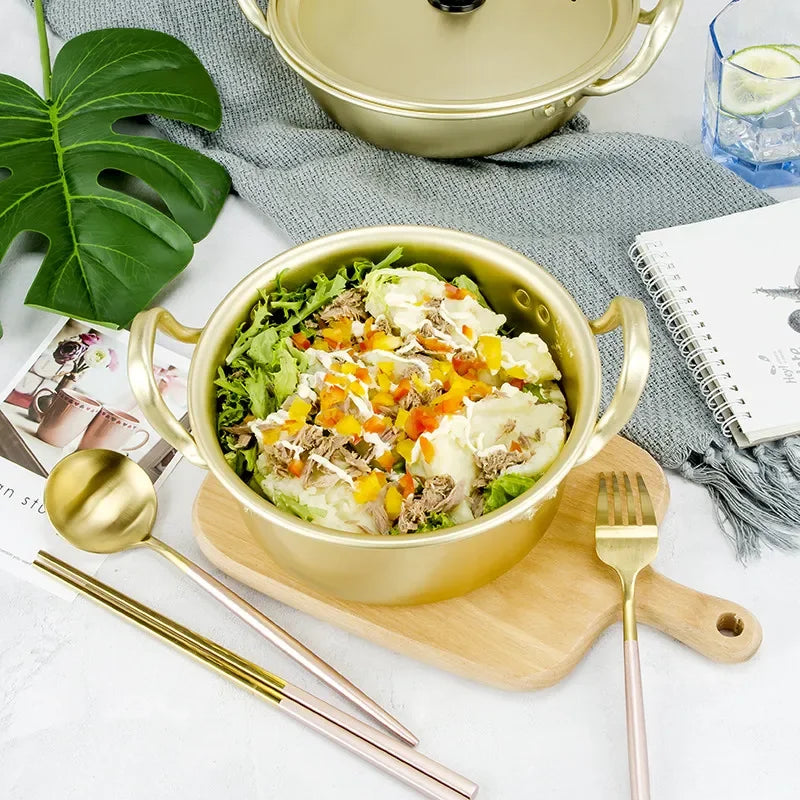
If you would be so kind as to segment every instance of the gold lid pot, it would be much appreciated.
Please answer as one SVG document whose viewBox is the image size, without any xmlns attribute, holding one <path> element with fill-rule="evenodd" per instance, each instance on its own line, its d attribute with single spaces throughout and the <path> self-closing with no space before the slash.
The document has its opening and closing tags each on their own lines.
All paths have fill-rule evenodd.
<svg viewBox="0 0 800 800">
<path fill-rule="evenodd" d="M 265 17 L 255 0 L 237 0 L 246 16 L 263 34 L 269 36 L 285 61 L 302 77 L 314 98 L 333 119 L 355 134 L 382 147 L 431 157 L 455 157 L 487 154 L 528 144 L 550 133 L 576 114 L 585 97 L 609 94 L 631 85 L 646 73 L 662 51 L 675 26 L 684 0 L 661 0 L 652 11 L 641 11 L 638 0 L 335 0 L 271 0 Z M 639 24 L 649 26 L 637 55 L 614 76 L 603 78 L 621 57 Z"/>
</svg>

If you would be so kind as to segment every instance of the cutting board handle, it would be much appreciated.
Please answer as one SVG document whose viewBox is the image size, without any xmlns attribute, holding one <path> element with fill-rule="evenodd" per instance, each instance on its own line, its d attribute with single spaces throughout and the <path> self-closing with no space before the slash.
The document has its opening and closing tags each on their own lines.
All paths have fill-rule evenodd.
<svg viewBox="0 0 800 800">
<path fill-rule="evenodd" d="M 728 663 L 742 662 L 752 657 L 760 646 L 762 639 L 761 625 L 752 613 L 736 603 L 696 591 L 671 580 L 648 568 L 641 574 L 637 586 L 637 615 L 640 621 L 664 632 L 714 661 Z"/>
</svg>

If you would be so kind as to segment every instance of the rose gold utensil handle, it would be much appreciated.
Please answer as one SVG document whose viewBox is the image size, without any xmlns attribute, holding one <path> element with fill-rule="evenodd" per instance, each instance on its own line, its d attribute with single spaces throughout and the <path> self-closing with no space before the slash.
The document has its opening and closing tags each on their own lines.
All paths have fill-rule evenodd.
<svg viewBox="0 0 800 800">
<path fill-rule="evenodd" d="M 650 786 L 645 722 L 639 654 L 637 639 L 624 640 L 624 659 L 628 748 L 629 768 L 631 791 L 631 800 L 650 800 Z"/>
<path fill-rule="evenodd" d="M 316 676 L 398 737 L 413 746 L 418 744 L 418 738 L 347 679 L 261 612 L 210 574 L 162 541 L 151 537 L 142 542 L 169 560 L 191 579 L 289 657 Z"/>
<path fill-rule="evenodd" d="M 278 706 L 280 710 L 330 739 L 379 768 L 405 783 L 432 800 L 466 800 L 464 795 L 448 787 L 407 763 L 344 729 L 322 716 L 288 698 L 284 698 Z"/>
</svg>

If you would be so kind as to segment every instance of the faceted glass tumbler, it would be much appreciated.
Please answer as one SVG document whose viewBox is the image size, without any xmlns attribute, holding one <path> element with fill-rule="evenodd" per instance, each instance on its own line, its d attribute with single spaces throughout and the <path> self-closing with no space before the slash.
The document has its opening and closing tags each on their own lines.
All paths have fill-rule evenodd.
<svg viewBox="0 0 800 800">
<path fill-rule="evenodd" d="M 711 23 L 709 33 L 702 132 L 705 150 L 712 157 L 759 188 L 800 185 L 800 0 L 732 0 Z"/>
</svg>

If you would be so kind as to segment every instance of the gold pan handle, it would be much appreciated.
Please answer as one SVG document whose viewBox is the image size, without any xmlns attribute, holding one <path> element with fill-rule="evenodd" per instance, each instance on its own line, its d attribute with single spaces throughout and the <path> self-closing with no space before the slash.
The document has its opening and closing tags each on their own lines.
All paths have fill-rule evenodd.
<svg viewBox="0 0 800 800">
<path fill-rule="evenodd" d="M 237 0 L 239 7 L 249 22 L 261 33 L 267 38 L 271 38 L 271 33 L 269 29 L 267 19 L 264 13 L 255 0 Z"/>
<path fill-rule="evenodd" d="M 160 393 L 154 371 L 153 359 L 156 335 L 159 330 L 181 342 L 195 344 L 199 339 L 203 330 L 182 325 L 165 309 L 158 307 L 139 313 L 132 322 L 128 353 L 128 374 L 132 390 L 140 408 L 150 424 L 161 437 L 179 451 L 190 463 L 203 468 L 207 467 L 191 434 L 186 431 L 169 409 Z"/>
<path fill-rule="evenodd" d="M 600 79 L 583 89 L 582 94 L 589 96 L 605 96 L 626 88 L 636 82 L 647 73 L 661 53 L 674 30 L 683 5 L 683 0 L 662 0 L 650 11 L 640 10 L 639 23 L 650 27 L 639 50 L 630 63 L 612 77 Z"/>
<path fill-rule="evenodd" d="M 584 463 L 600 452 L 631 418 L 643 391 L 649 374 L 650 358 L 650 340 L 646 308 L 641 301 L 626 297 L 615 297 L 602 317 L 588 323 L 594 335 L 601 335 L 621 327 L 623 336 L 623 363 L 616 389 L 607 409 L 596 425 L 594 433 L 578 463 Z"/>
</svg>

